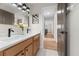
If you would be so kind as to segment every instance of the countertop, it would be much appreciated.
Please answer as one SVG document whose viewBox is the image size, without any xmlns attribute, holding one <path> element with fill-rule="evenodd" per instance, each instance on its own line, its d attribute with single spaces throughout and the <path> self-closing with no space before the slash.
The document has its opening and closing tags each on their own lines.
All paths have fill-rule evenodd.
<svg viewBox="0 0 79 59">
<path fill-rule="evenodd" d="M 38 33 L 29 33 L 25 35 L 14 35 L 11 37 L 0 37 L 0 51 L 2 51 L 6 49 L 19 43 L 25 40 L 26 40 L 31 37 L 40 33 L 41 32 L 36 32 Z"/>
</svg>

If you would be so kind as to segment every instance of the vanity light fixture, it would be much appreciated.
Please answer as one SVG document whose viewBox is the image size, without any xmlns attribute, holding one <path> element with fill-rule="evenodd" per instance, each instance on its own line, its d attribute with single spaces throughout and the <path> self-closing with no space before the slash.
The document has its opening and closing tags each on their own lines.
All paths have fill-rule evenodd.
<svg viewBox="0 0 79 59">
<path fill-rule="evenodd" d="M 25 9 L 26 9 L 26 6 L 21 7 Z"/>
<path fill-rule="evenodd" d="M 58 10 L 57 13 L 59 14 L 64 13 L 64 12 L 63 8 L 62 10 Z"/>
<path fill-rule="evenodd" d="M 16 3 L 12 3 L 13 6 L 16 7 L 17 7 L 17 4 Z"/>
<path fill-rule="evenodd" d="M 27 12 L 30 12 L 30 8 L 28 6 L 26 9 Z"/>
<path fill-rule="evenodd" d="M 17 5 L 18 9 L 21 10 L 22 8 L 22 6 L 18 4 Z"/>
<path fill-rule="evenodd" d="M 25 3 L 23 3 L 23 7 L 22 8 L 26 9 L 27 7 Z"/>
<path fill-rule="evenodd" d="M 27 12 L 24 10 L 22 10 L 22 12 Z"/>
<path fill-rule="evenodd" d="M 31 8 L 27 7 L 26 3 L 12 3 L 12 5 L 17 7 L 18 9 L 24 11 L 22 12 L 26 12 L 26 10 L 29 14 L 30 10 L 30 9 Z"/>
<path fill-rule="evenodd" d="M 23 9 L 20 7 L 23 7 L 19 5 L 17 6 L 19 10 Z"/>
<path fill-rule="evenodd" d="M 18 5 L 22 5 L 22 3 L 18 3 Z"/>
</svg>

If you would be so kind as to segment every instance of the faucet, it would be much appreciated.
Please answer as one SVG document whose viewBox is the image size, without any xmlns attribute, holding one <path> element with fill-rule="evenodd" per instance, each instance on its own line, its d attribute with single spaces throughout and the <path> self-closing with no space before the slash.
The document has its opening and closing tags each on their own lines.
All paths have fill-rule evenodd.
<svg viewBox="0 0 79 59">
<path fill-rule="evenodd" d="M 8 30 L 8 37 L 12 36 L 11 35 L 11 31 L 14 32 L 14 29 L 13 31 L 10 27 Z"/>
</svg>

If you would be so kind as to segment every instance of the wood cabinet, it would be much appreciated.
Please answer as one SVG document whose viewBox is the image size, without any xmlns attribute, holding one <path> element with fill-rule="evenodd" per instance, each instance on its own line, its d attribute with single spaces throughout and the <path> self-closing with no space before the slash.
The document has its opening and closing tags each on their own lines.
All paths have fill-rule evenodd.
<svg viewBox="0 0 79 59">
<path fill-rule="evenodd" d="M 6 24 L 13 25 L 14 23 L 14 14 L 1 9 L 0 10 L 0 24 Z"/>
<path fill-rule="evenodd" d="M 12 56 L 17 54 L 30 44 L 32 43 L 32 38 L 28 39 L 16 45 L 5 50 L 4 51 L 4 55 L 7 56 L 5 55 L 9 56 Z"/>
<path fill-rule="evenodd" d="M 34 49 L 33 47 L 33 55 L 36 55 L 38 50 L 39 50 L 40 44 L 40 36 L 38 35 L 37 34 L 34 38 L 33 43 L 34 41 L 33 45 Z"/>
<path fill-rule="evenodd" d="M 40 44 L 40 42 L 39 35 L 36 35 L 32 37 L 21 42 L 17 44 L 16 44 L 13 46 L 9 48 L 4 50 L 5 51 L 0 52 L 0 56 L 4 55 L 5 56 L 31 56 L 36 55 L 37 52 L 39 48 Z"/>
</svg>

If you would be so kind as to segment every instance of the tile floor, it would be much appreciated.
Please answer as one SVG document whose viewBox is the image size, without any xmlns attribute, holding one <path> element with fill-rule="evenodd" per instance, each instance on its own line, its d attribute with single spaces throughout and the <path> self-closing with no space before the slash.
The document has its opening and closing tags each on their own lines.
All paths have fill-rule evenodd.
<svg viewBox="0 0 79 59">
<path fill-rule="evenodd" d="M 56 50 L 52 50 L 46 49 L 40 49 L 38 53 L 37 52 L 37 56 L 58 56 L 58 54 Z"/>
</svg>

